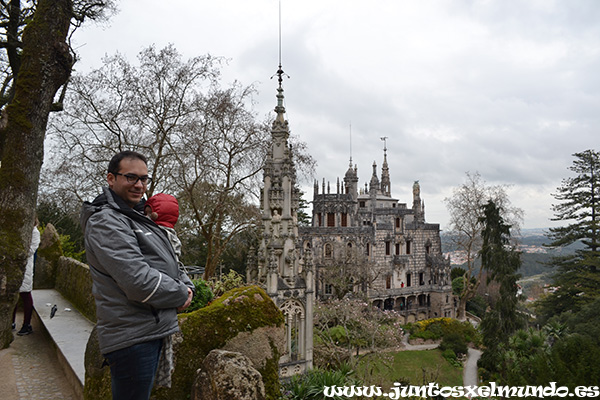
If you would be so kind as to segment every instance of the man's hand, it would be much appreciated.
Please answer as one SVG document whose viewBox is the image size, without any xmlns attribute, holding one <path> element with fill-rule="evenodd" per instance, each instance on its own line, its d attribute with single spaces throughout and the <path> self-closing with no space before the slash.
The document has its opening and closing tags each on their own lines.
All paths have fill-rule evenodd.
<svg viewBox="0 0 600 400">
<path fill-rule="evenodd" d="M 177 308 L 177 311 L 180 312 L 184 310 L 189 307 L 192 301 L 193 297 L 193 292 L 189 287 L 187 288 L 188 292 L 188 298 L 184 304 L 184 305 L 181 306 Z"/>
</svg>

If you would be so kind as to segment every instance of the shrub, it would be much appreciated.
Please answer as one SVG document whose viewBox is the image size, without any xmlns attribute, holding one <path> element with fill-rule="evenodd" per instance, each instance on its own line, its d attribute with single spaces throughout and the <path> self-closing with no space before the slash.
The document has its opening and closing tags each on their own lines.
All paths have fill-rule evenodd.
<svg viewBox="0 0 600 400">
<path fill-rule="evenodd" d="M 451 332 L 446 334 L 445 334 L 439 347 L 443 351 L 450 350 L 454 353 L 456 358 L 456 354 L 466 354 L 468 351 L 467 343 L 462 335 L 456 332 Z"/>
<path fill-rule="evenodd" d="M 448 348 L 442 352 L 442 356 L 452 365 L 458 367 L 462 366 L 461 365 L 460 361 L 458 359 L 456 354 L 452 349 Z"/>
<path fill-rule="evenodd" d="M 315 368 L 302 375 L 294 376 L 288 383 L 283 385 L 283 399 L 288 400 L 320 400 L 324 398 L 324 388 L 327 386 L 333 386 L 342 387 L 346 386 L 359 385 L 358 381 L 351 377 L 352 370 L 346 366 L 340 370 L 332 371 Z M 331 399 L 338 400 L 346 399 L 345 396 L 335 396 Z"/>
<path fill-rule="evenodd" d="M 211 289 L 205 281 L 201 279 L 197 279 L 192 281 L 195 287 L 196 293 L 194 297 L 190 306 L 184 312 L 191 312 L 197 310 L 206 306 L 214 297 L 213 293 Z"/>
<path fill-rule="evenodd" d="M 407 326 L 412 338 L 418 338 L 435 340 L 447 338 L 448 334 L 452 336 L 449 343 L 456 343 L 458 339 L 456 337 L 460 337 L 465 349 L 468 342 L 471 342 L 477 345 L 480 341 L 480 336 L 474 327 L 468 322 L 463 322 L 450 318 L 434 318 L 416 322 Z M 459 354 L 467 351 L 462 351 L 463 347 L 459 346 L 459 351 L 455 348 L 452 349 Z"/>
<path fill-rule="evenodd" d="M 210 283 L 213 292 L 215 296 L 219 296 L 227 291 L 238 288 L 244 286 L 244 281 L 243 277 L 234 270 L 230 270 L 227 274 L 222 275 L 220 279 L 211 280 Z"/>
</svg>

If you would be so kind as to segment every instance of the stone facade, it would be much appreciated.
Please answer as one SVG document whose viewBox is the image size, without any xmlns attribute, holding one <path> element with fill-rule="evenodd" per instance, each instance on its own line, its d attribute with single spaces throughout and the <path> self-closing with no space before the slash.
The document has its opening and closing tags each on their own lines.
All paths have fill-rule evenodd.
<svg viewBox="0 0 600 400">
<path fill-rule="evenodd" d="M 381 182 L 377 175 L 377 165 L 373 163 L 373 172 L 368 186 L 359 190 L 357 166 L 352 167 L 352 160 L 341 185 L 338 179 L 334 193 L 324 179 L 319 192 L 319 184 L 315 181 L 313 201 L 312 226 L 299 228 L 303 250 L 312 252 L 316 278 L 317 297 L 324 299 L 330 297 L 362 292 L 372 304 L 382 309 L 394 309 L 404 317 L 406 322 L 438 317 L 455 317 L 455 300 L 451 290 L 450 261 L 442 256 L 439 224 L 425 223 L 424 203 L 420 197 L 420 187 L 418 181 L 413 184 L 413 202 L 410 208 L 391 196 L 391 184 L 385 147 Z"/>
</svg>

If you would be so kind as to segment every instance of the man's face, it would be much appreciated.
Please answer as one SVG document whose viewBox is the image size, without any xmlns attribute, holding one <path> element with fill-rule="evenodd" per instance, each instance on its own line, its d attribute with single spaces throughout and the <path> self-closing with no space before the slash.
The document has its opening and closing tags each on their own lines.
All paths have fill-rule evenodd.
<svg viewBox="0 0 600 400">
<path fill-rule="evenodd" d="M 137 158 L 126 158 L 120 161 L 118 174 L 108 173 L 107 180 L 110 188 L 132 208 L 141 200 L 146 190 L 146 185 L 139 180 L 135 183 L 129 183 L 127 177 L 124 175 L 142 177 L 148 177 L 148 172 L 147 165 L 141 160 Z"/>
</svg>

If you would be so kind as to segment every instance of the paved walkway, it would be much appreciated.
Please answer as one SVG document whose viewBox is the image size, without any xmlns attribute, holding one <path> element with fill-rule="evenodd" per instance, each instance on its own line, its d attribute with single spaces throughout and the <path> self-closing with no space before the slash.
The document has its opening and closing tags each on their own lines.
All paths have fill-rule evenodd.
<svg viewBox="0 0 600 400">
<path fill-rule="evenodd" d="M 0 397 L 4 400 L 78 400 L 59 363 L 56 351 L 50 339 L 44 332 L 38 319 L 34 317 L 32 323 L 34 332 L 26 336 L 19 336 L 15 334 L 15 339 L 7 349 L 0 350 Z M 19 329 L 22 321 L 22 313 L 17 313 L 17 329 Z"/>
<path fill-rule="evenodd" d="M 463 373 L 463 386 L 478 386 L 479 382 L 478 375 L 478 370 L 477 363 L 481 355 L 481 351 L 477 349 L 469 348 L 467 360 L 464 366 Z"/>
</svg>

